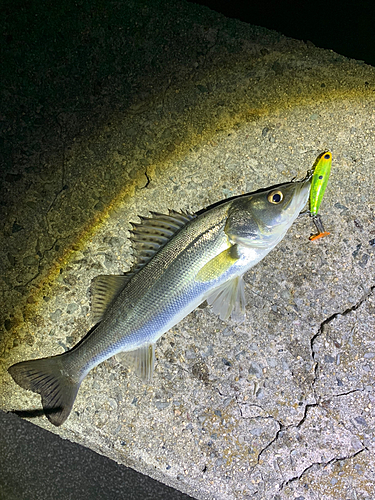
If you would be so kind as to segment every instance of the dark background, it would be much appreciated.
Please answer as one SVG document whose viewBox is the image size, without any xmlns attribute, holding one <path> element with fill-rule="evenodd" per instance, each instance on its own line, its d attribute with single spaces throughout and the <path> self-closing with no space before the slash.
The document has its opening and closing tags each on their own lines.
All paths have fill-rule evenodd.
<svg viewBox="0 0 375 500">
<path fill-rule="evenodd" d="M 311 42 L 318 47 L 329 49 L 351 58 L 362 60 L 371 65 L 375 66 L 375 2 L 367 0 L 348 1 L 294 0 L 188 0 L 189 2 L 204 5 L 231 18 L 235 18 L 248 23 L 277 31 L 289 37 Z"/>
</svg>

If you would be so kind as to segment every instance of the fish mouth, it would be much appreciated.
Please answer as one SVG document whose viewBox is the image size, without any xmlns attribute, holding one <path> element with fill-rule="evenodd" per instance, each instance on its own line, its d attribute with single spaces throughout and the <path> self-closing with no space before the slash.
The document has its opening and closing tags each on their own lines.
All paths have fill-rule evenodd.
<svg viewBox="0 0 375 500">
<path fill-rule="evenodd" d="M 299 199 L 297 204 L 302 206 L 301 207 L 299 211 L 303 209 L 308 200 L 310 192 L 312 180 L 312 176 L 311 176 L 303 181 L 302 182 L 301 187 L 298 196 Z"/>
<path fill-rule="evenodd" d="M 295 191 L 286 210 L 293 218 L 293 216 L 297 217 L 308 201 L 311 185 L 312 180 L 312 176 L 310 176 L 305 179 L 297 183 L 296 182 Z"/>
<path fill-rule="evenodd" d="M 258 227 L 260 232 L 260 236 L 257 242 L 252 241 L 252 245 L 258 247 L 266 247 L 270 245 L 275 246 L 283 237 L 305 206 L 308 200 L 311 186 L 312 176 L 310 176 L 303 180 L 293 183 L 294 191 L 290 198 L 288 204 L 282 211 L 279 216 L 277 223 L 273 222 L 270 226 L 264 226 L 261 221 L 258 220 Z"/>
</svg>

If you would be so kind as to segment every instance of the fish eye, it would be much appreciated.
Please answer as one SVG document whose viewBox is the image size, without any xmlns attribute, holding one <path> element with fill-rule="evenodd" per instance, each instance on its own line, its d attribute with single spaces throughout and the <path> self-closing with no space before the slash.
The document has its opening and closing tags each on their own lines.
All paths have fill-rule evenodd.
<svg viewBox="0 0 375 500">
<path fill-rule="evenodd" d="M 270 203 L 275 204 L 279 204 L 283 199 L 283 195 L 281 191 L 277 190 L 276 190 L 269 193 L 267 198 Z"/>
<path fill-rule="evenodd" d="M 325 160 L 329 160 L 331 157 L 331 153 L 328 152 L 324 154 L 324 158 Z"/>
</svg>

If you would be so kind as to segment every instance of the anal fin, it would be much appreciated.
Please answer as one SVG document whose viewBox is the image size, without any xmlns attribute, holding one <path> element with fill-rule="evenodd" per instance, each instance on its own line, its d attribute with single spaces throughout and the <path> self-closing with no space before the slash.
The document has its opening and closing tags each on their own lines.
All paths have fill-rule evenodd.
<svg viewBox="0 0 375 500">
<path fill-rule="evenodd" d="M 136 350 L 132 351 L 127 351 L 116 354 L 116 359 L 123 364 L 128 367 L 134 370 L 137 375 L 144 381 L 148 381 L 152 380 L 153 373 L 154 369 L 155 357 L 155 343 L 145 344 Z"/>
</svg>

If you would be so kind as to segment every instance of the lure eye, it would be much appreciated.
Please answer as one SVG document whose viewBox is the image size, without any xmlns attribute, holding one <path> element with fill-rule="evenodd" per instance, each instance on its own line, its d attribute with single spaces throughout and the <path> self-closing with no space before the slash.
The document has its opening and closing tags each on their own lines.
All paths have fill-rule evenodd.
<svg viewBox="0 0 375 500">
<path fill-rule="evenodd" d="M 331 159 L 331 153 L 327 152 L 329 153 L 325 153 L 324 155 L 324 159 L 327 160 Z"/>
<path fill-rule="evenodd" d="M 283 199 L 283 195 L 281 191 L 277 190 L 270 192 L 267 199 L 270 203 L 275 204 L 279 204 Z"/>
</svg>

